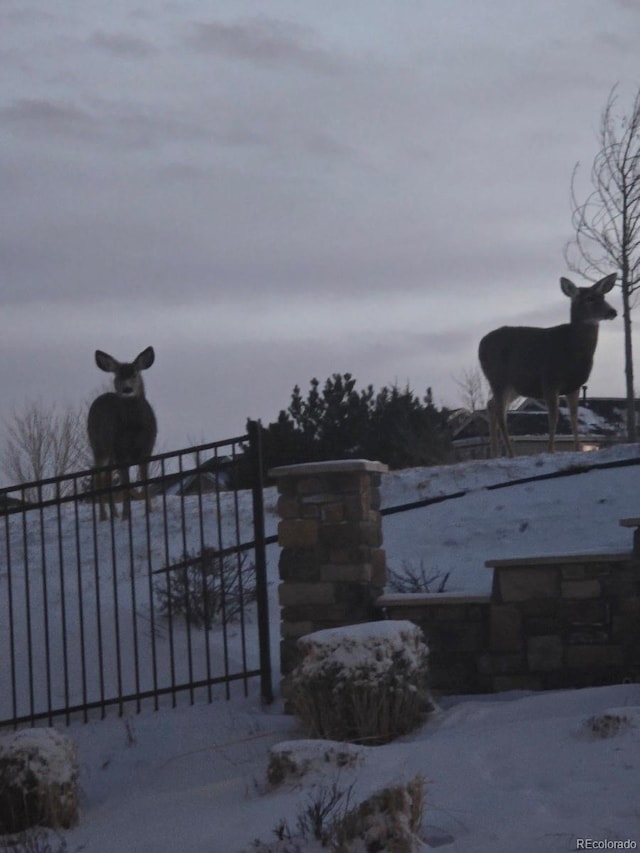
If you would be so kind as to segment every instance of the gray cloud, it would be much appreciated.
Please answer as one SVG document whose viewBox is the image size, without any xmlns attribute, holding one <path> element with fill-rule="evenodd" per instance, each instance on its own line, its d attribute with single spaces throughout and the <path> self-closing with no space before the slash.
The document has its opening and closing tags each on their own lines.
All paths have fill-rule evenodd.
<svg viewBox="0 0 640 853">
<path fill-rule="evenodd" d="M 635 1 L 636 0 L 613 0 L 613 5 L 618 7 L 626 11 L 629 11 L 638 14 L 640 13 L 640 9 Z"/>
<path fill-rule="evenodd" d="M 275 67 L 288 66 L 313 72 L 333 73 L 342 66 L 343 62 L 337 54 L 317 44 L 317 39 L 312 31 L 291 21 L 264 17 L 258 17 L 235 22 L 211 21 L 199 22 L 193 25 L 193 30 L 186 40 L 187 44 L 197 50 L 234 60 L 246 61 L 265 67 Z"/>
<path fill-rule="evenodd" d="M 0 110 L 0 119 L 16 132 L 28 136 L 35 134 L 46 135 L 49 139 L 57 137 L 78 143 L 95 143 L 126 148 L 156 148 L 166 142 L 202 140 L 210 138 L 210 134 L 196 122 L 183 120 L 156 110 L 119 101 L 94 100 L 90 107 L 77 105 L 68 101 L 40 98 L 25 98 L 16 100 Z"/>
<path fill-rule="evenodd" d="M 88 112 L 71 103 L 62 101 L 55 101 L 44 98 L 22 98 L 3 108 L 0 114 L 0 118 L 9 125 L 28 133 L 48 133 L 74 137 L 85 137 L 94 133 L 95 129 L 95 122 Z"/>
<path fill-rule="evenodd" d="M 20 26 L 32 24 L 50 24 L 59 19 L 58 16 L 49 11 L 35 5 L 21 4 L 19 8 L 12 8 L 3 9 L 3 18 L 4 22 L 14 25 Z"/>
<path fill-rule="evenodd" d="M 143 59 L 155 53 L 157 49 L 151 42 L 125 33 L 110 33 L 102 31 L 98 31 L 91 36 L 89 40 L 89 44 L 118 58 L 127 59 Z"/>
</svg>

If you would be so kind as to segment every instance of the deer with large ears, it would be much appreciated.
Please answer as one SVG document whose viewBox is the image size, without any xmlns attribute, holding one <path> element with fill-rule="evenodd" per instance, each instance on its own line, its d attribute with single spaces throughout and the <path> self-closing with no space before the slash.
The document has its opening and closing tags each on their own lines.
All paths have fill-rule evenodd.
<svg viewBox="0 0 640 853">
<path fill-rule="evenodd" d="M 479 347 L 480 364 L 491 388 L 492 396 L 487 406 L 490 420 L 492 454 L 497 457 L 500 435 L 510 457 L 514 455 L 506 424 L 506 413 L 510 402 L 518 396 L 532 397 L 545 400 L 548 409 L 549 429 L 548 451 L 553 452 L 558 418 L 558 397 L 563 394 L 567 397 L 575 448 L 579 449 L 577 413 L 580 390 L 590 376 L 598 337 L 599 321 L 617 317 L 617 311 L 605 300 L 605 296 L 615 285 L 617 274 L 612 273 L 589 287 L 578 287 L 567 278 L 560 278 L 561 290 L 571 301 L 570 323 L 547 328 L 504 326 L 489 333 L 481 341 Z"/>
<path fill-rule="evenodd" d="M 96 469 L 111 465 L 118 466 L 123 497 L 122 519 L 130 518 L 130 489 L 129 466 L 138 465 L 141 479 L 146 480 L 148 476 L 148 459 L 152 453 L 157 433 L 157 425 L 153 409 L 146 398 L 141 372 L 154 364 L 155 354 L 152 347 L 147 347 L 130 363 L 120 362 L 100 349 L 95 352 L 95 362 L 100 369 L 114 374 L 114 392 L 103 393 L 93 401 L 88 414 L 88 434 Z M 106 519 L 105 498 L 111 484 L 111 471 L 98 471 L 96 473 L 96 484 L 100 491 L 100 520 Z M 118 515 L 111 491 L 107 496 L 114 516 Z M 149 495 L 146 489 L 146 511 L 151 511 Z"/>
</svg>

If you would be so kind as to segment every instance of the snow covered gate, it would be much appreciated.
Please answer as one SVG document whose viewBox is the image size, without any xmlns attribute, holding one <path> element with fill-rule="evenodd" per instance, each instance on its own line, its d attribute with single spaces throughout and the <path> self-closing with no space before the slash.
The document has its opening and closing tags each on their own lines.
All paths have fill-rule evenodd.
<svg viewBox="0 0 640 853">
<path fill-rule="evenodd" d="M 0 490 L 0 726 L 88 717 L 116 708 L 118 712 L 222 698 L 248 691 L 256 683 L 265 702 L 272 699 L 259 424 L 250 423 L 247 435 L 153 456 L 148 479 L 132 482 L 131 523 L 114 515 L 100 522 L 97 492 L 89 470 Z M 118 508 L 118 484 L 103 490 Z M 145 513 L 145 496 L 151 497 L 152 512 Z"/>
</svg>

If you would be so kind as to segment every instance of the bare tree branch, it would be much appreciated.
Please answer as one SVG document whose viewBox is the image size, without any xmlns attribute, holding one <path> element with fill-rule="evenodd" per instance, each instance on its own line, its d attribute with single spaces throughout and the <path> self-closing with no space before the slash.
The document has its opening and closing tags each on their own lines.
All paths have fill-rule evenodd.
<svg viewBox="0 0 640 853">
<path fill-rule="evenodd" d="M 465 408 L 471 412 L 486 408 L 488 396 L 489 396 L 488 386 L 482 371 L 477 367 L 463 370 L 460 377 L 453 376 L 455 383 L 459 387 L 461 394 L 461 399 Z"/>
<path fill-rule="evenodd" d="M 86 434 L 86 405 L 59 412 L 55 405 L 48 407 L 41 401 L 29 401 L 22 412 L 16 412 L 5 424 L 5 436 L 0 452 L 0 464 L 6 476 L 14 483 L 21 483 L 64 475 L 89 466 L 90 462 Z"/>
<path fill-rule="evenodd" d="M 598 138 L 600 149 L 594 159 L 590 175 L 592 190 L 583 202 L 579 201 L 576 189 L 579 164 L 574 167 L 571 179 L 571 194 L 572 224 L 576 235 L 565 245 L 564 256 L 568 267 L 593 281 L 615 268 L 620 271 L 622 292 L 625 347 L 625 369 L 627 400 L 627 432 L 629 441 L 636 441 L 636 427 L 631 320 L 631 312 L 635 304 L 634 294 L 640 290 L 640 88 L 636 93 L 630 115 L 617 115 L 617 86 L 613 86 L 601 116 Z"/>
</svg>

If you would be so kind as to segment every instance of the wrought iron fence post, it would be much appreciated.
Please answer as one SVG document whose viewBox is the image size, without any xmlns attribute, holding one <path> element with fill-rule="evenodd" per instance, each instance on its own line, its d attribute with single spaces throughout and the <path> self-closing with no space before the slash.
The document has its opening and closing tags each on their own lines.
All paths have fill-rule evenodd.
<svg viewBox="0 0 640 853">
<path fill-rule="evenodd" d="M 260 421 L 248 420 L 249 445 L 251 464 L 253 508 L 254 529 L 257 611 L 260 653 L 261 691 L 262 701 L 268 704 L 273 701 L 273 694 L 271 669 L 267 577 L 263 495 L 263 472 L 261 426 Z"/>
</svg>

